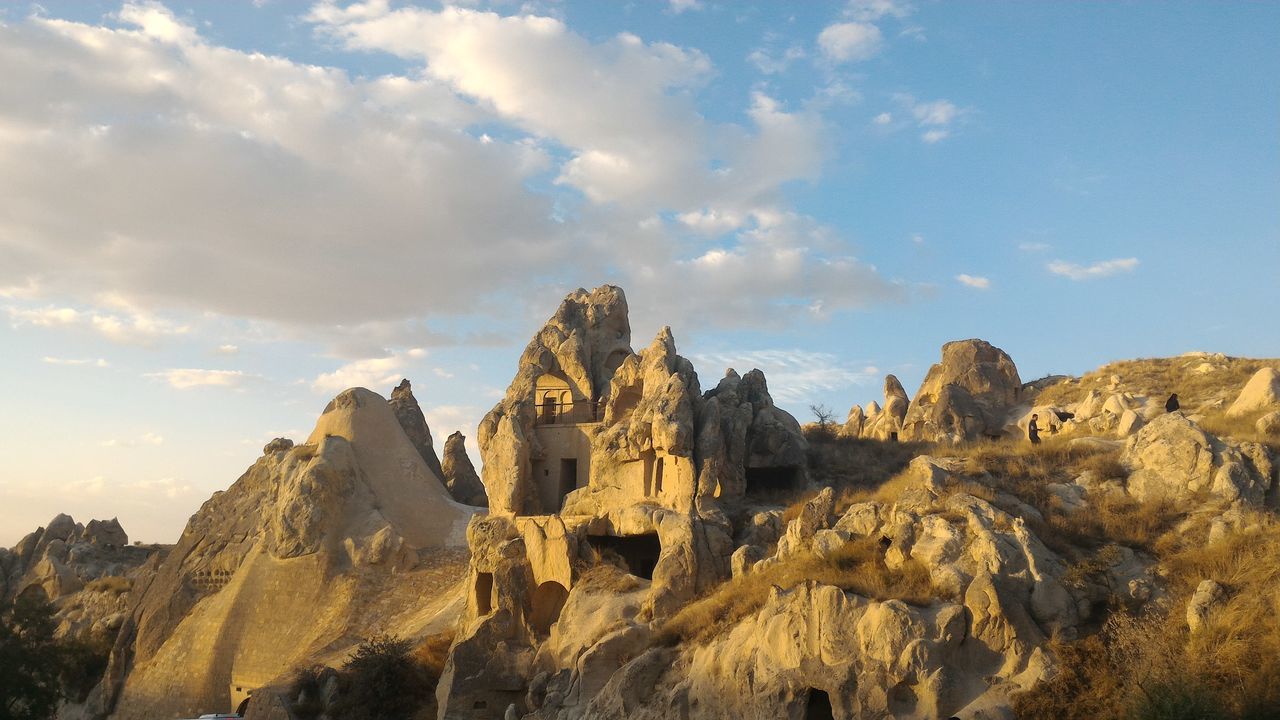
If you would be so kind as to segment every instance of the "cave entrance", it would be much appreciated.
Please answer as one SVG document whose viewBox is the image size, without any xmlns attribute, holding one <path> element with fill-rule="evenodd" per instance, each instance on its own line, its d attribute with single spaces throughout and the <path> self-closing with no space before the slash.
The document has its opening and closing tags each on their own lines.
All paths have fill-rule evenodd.
<svg viewBox="0 0 1280 720">
<path fill-rule="evenodd" d="M 833 708 L 828 693 L 822 690 L 810 688 L 807 695 L 806 702 L 806 707 L 804 715 L 805 720 L 834 720 Z"/>
<path fill-rule="evenodd" d="M 599 553 L 613 552 L 625 562 L 628 572 L 639 577 L 651 580 L 661 552 L 661 544 L 656 533 L 626 536 L 594 535 L 588 536 L 588 541 Z"/>
<path fill-rule="evenodd" d="M 745 493 L 750 494 L 762 493 L 763 494 L 787 492 L 797 489 L 800 478 L 799 468 L 792 466 L 774 466 L 770 467 L 747 467 L 745 473 Z"/>
<path fill-rule="evenodd" d="M 251 698 L 246 697 L 239 705 L 236 711 L 236 714 L 243 718 L 246 715 Z"/>
<path fill-rule="evenodd" d="M 478 616 L 484 616 L 490 614 L 493 608 L 493 573 L 478 572 L 475 587 L 475 602 Z"/>
<path fill-rule="evenodd" d="M 568 458 L 560 460 L 560 470 L 556 508 L 557 511 L 563 507 L 564 500 L 567 495 L 577 488 L 578 462 L 576 458 Z"/>
<path fill-rule="evenodd" d="M 538 586 L 532 597 L 529 624 L 538 634 L 543 635 L 549 633 L 551 627 L 558 619 L 568 596 L 568 590 L 557 581 L 547 581 Z"/>
</svg>

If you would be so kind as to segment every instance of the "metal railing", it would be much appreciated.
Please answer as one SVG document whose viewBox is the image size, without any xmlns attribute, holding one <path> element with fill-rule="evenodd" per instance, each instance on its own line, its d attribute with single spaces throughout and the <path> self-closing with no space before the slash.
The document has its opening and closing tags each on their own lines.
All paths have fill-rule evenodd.
<svg viewBox="0 0 1280 720">
<path fill-rule="evenodd" d="M 564 403 L 553 401 L 549 401 L 536 405 L 537 415 L 537 424 L 543 425 L 599 422 L 603 419 L 604 405 L 600 400 L 584 401 Z"/>
</svg>

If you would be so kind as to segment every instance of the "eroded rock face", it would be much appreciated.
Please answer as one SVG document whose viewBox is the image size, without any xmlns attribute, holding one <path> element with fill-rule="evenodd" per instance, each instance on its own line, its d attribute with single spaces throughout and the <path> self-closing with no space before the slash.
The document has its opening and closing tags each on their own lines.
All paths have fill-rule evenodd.
<svg viewBox="0 0 1280 720">
<path fill-rule="evenodd" d="M 403 378 L 401 382 L 392 392 L 389 401 L 397 420 L 412 444 L 418 451 L 430 471 L 443 482 L 444 474 L 441 463 L 436 454 L 431 433 L 419 404 L 413 394 L 410 381 Z"/>
<path fill-rule="evenodd" d="M 1251 443 L 1233 445 L 1207 433 L 1189 419 L 1177 412 L 1161 415 L 1139 430 L 1126 444 L 1123 459 L 1133 469 L 1128 481 L 1128 492 L 1141 500 L 1165 499 L 1181 503 L 1208 496 L 1225 501 L 1241 500 L 1249 504 L 1261 504 L 1274 484 L 1273 462 L 1265 448 Z"/>
<path fill-rule="evenodd" d="M 473 511 L 454 502 L 401 426 L 392 405 L 374 392 L 359 388 L 342 392 L 326 407 L 305 445 L 274 444 L 227 491 L 214 494 L 191 519 L 175 547 L 140 574 L 97 701 L 99 712 L 118 718 L 190 717 L 199 712 L 231 710 L 230 684 L 258 687 L 326 652 L 339 651 L 373 628 L 384 633 L 388 619 L 364 606 L 370 597 L 408 592 L 403 602 L 419 596 L 409 580 L 450 560 L 465 564 L 465 526 Z"/>
<path fill-rule="evenodd" d="M 1233 417 L 1240 416 L 1263 410 L 1280 408 L 1280 372 L 1271 367 L 1264 367 L 1256 372 L 1241 390 L 1239 394 L 1227 411 L 1227 415 Z"/>
<path fill-rule="evenodd" d="M 550 425 L 559 420 L 594 421 L 601 401 L 607 399 L 607 391 L 614 372 L 631 353 L 626 297 L 620 287 L 604 286 L 589 293 L 580 289 L 569 295 L 522 353 L 516 375 L 505 396 L 483 419 L 477 432 L 483 463 L 484 482 L 492 511 L 531 514 L 556 511 L 559 507 L 546 507 L 533 480 L 531 461 L 543 454 L 543 447 L 534 434 L 535 423 L 540 417 Z"/>
<path fill-rule="evenodd" d="M 474 522 L 470 533 L 472 594 L 438 695 L 442 718 L 469 717 L 477 702 L 498 710 L 526 694 L 549 707 L 582 706 L 633 651 L 642 626 L 672 614 L 730 574 L 734 530 L 725 511 L 743 508 L 756 493 L 796 490 L 806 483 L 807 444 L 795 418 L 775 406 L 759 369 L 741 375 L 732 370 L 704 395 L 692 364 L 678 354 L 672 332 L 664 327 L 640 353 L 632 353 L 625 301 L 619 288 L 606 287 L 571 294 L 526 349 L 507 395 L 484 419 L 479 434 L 492 515 Z M 562 607 L 580 608 L 581 569 L 614 562 L 623 566 L 635 584 L 636 602 L 622 605 L 620 624 L 582 655 L 565 649 L 568 635 L 556 635 Z M 537 681 L 529 662 L 536 654 L 542 671 L 557 679 Z"/>
<path fill-rule="evenodd" d="M 942 349 L 942 362 L 931 367 L 914 399 L 904 421 L 903 439 L 954 442 L 973 440 L 983 436 L 997 436 L 1003 433 L 1005 415 L 1018 401 L 1022 384 L 1015 365 L 1006 352 L 982 340 L 973 339 L 946 343 Z"/>
<path fill-rule="evenodd" d="M 487 507 L 488 501 L 484 487 L 477 472 L 466 451 L 465 438 L 460 432 L 454 432 L 447 438 L 444 448 L 442 464 L 443 477 L 450 493 L 456 501 L 470 506 Z"/>
</svg>

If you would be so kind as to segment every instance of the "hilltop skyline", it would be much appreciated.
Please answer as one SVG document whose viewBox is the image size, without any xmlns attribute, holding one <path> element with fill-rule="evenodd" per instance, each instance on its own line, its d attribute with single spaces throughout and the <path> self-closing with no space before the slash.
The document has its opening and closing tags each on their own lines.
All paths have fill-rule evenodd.
<svg viewBox="0 0 1280 720">
<path fill-rule="evenodd" d="M 944 341 L 980 336 L 1010 353 L 1026 381 L 1051 373 L 1084 373 L 1110 360 L 1202 350 L 1257 357 L 1280 356 L 1273 311 L 1280 303 L 1280 134 L 1277 127 L 1280 7 L 1272 5 L 990 5 L 876 0 L 783 7 L 685 1 L 618 6 L 581 3 L 356 4 L 46 3 L 0 9 L 0 353 L 5 412 L 0 424 L 0 545 L 8 545 L 61 511 L 82 519 L 117 516 L 134 539 L 171 542 L 200 503 L 235 480 L 273 436 L 304 437 L 330 396 L 358 384 L 386 396 L 402 376 L 412 379 L 438 444 L 455 429 L 469 436 L 512 376 L 521 348 L 569 290 L 612 282 L 626 289 L 637 349 L 668 324 L 708 388 L 726 367 L 764 369 L 775 399 L 804 422 L 809 404 L 826 403 L 838 413 L 879 397 L 883 374 L 894 372 L 913 393 Z"/>
</svg>

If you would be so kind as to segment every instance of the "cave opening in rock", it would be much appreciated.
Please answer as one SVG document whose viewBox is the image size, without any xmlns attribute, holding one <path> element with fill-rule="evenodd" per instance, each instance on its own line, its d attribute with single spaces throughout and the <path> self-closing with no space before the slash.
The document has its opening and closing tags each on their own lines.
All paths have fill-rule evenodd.
<svg viewBox="0 0 1280 720">
<path fill-rule="evenodd" d="M 557 621 L 568 595 L 568 590 L 557 581 L 548 581 L 540 584 L 534 593 L 531 602 L 531 611 L 529 619 L 530 627 L 540 634 L 545 634 L 549 633 L 551 626 Z"/>
<path fill-rule="evenodd" d="M 492 596 L 493 594 L 493 577 L 492 573 L 478 572 L 477 576 L 475 590 L 475 601 L 478 615 L 482 616 L 487 615 L 492 612 L 493 606 Z"/>
<path fill-rule="evenodd" d="M 626 536 L 594 535 L 588 536 L 588 542 L 599 552 L 603 554 L 611 552 L 617 555 L 625 562 L 628 572 L 644 579 L 651 579 L 661 552 L 661 544 L 656 533 Z"/>
<path fill-rule="evenodd" d="M 833 720 L 834 716 L 830 698 L 827 692 L 814 688 L 810 688 L 806 700 L 806 708 L 804 716 L 805 720 Z"/>
<path fill-rule="evenodd" d="M 774 466 L 770 467 L 747 467 L 745 473 L 745 491 L 748 495 L 757 494 L 766 494 L 793 491 L 798 488 L 800 477 L 799 467 L 790 466 Z"/>
</svg>

